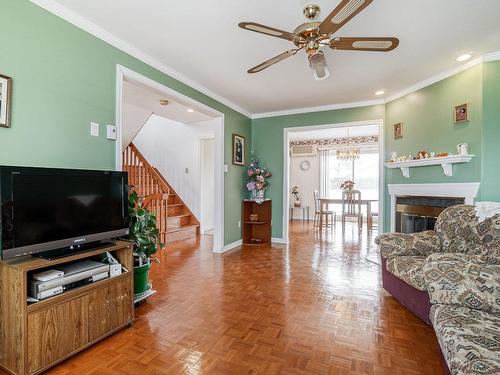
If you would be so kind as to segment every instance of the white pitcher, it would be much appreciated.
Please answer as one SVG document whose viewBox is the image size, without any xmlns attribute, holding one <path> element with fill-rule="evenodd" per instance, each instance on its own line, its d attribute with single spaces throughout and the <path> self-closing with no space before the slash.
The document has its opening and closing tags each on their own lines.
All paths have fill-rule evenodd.
<svg viewBox="0 0 500 375">
<path fill-rule="evenodd" d="M 469 153 L 468 148 L 468 144 L 466 143 L 462 143 L 457 145 L 457 154 L 460 155 L 468 155 Z"/>
</svg>

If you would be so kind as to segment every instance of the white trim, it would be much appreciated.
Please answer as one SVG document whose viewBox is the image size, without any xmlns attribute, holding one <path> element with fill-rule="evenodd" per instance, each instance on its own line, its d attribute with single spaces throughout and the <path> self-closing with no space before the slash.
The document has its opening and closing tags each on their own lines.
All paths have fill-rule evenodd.
<svg viewBox="0 0 500 375">
<path fill-rule="evenodd" d="M 483 54 L 476 59 L 454 68 L 442 72 L 402 90 L 395 94 L 384 99 L 362 101 L 304 108 L 258 113 L 253 114 L 235 103 L 215 93 L 206 87 L 185 76 L 134 46 L 126 42 L 74 12 L 63 6 L 53 0 L 29 0 L 33 3 L 96 37 L 121 50 L 177 80 L 246 116 L 252 119 L 281 116 L 295 114 L 361 107 L 387 103 L 457 74 L 474 66 L 486 62 L 490 62 L 500 60 L 500 51 Z"/>
<path fill-rule="evenodd" d="M 224 253 L 230 250 L 242 245 L 242 240 L 240 239 L 224 246 L 221 250 L 222 251 L 216 251 L 214 250 L 215 253 Z"/>
<path fill-rule="evenodd" d="M 456 197 L 465 199 L 465 204 L 474 204 L 474 201 L 479 191 L 480 186 L 480 182 L 474 182 L 470 183 L 436 183 L 414 184 L 388 184 L 388 192 L 391 197 L 391 215 L 390 224 L 391 232 L 395 231 L 396 199 L 399 196 L 419 196 L 442 197 Z"/>
<path fill-rule="evenodd" d="M 201 175 L 202 167 L 203 161 L 202 163 L 203 158 L 201 154 L 202 141 L 210 140 L 214 140 L 214 149 L 215 147 L 215 137 L 210 135 L 199 135 L 197 138 L 198 160 L 199 172 L 198 170 L 200 176 L 199 180 L 200 184 L 199 186 L 200 192 L 202 191 L 203 181 Z M 207 231 L 206 224 L 203 220 L 203 213 L 204 213 L 202 200 L 200 198 L 200 216 L 199 220 L 200 224 L 200 233 L 203 234 Z M 215 213 L 215 206 L 214 208 L 214 215 Z M 215 165 L 215 159 L 214 161 L 214 167 Z M 214 152 L 215 154 L 215 149 Z M 215 220 L 214 223 L 215 225 Z"/>
<path fill-rule="evenodd" d="M 390 96 L 383 99 L 375 100 L 362 101 L 340 104 L 336 104 L 314 107 L 269 112 L 253 114 L 250 118 L 256 119 L 289 115 L 296 114 L 316 112 L 332 110 L 354 108 L 366 106 L 385 104 L 424 88 L 431 85 L 453 76 L 482 63 L 496 61 L 500 60 L 500 51 L 484 54 L 473 60 L 459 66 L 446 70 L 417 83 Z"/>
<path fill-rule="evenodd" d="M 384 203 L 385 199 L 384 180 L 385 176 L 384 167 L 384 120 L 380 119 L 375 120 L 361 121 L 345 123 L 305 126 L 291 127 L 283 129 L 283 200 L 283 210 L 282 215 L 283 219 L 282 236 L 282 240 L 288 243 L 289 239 L 288 227 L 289 221 L 289 206 L 288 208 L 289 192 L 290 156 L 289 151 L 290 133 L 302 131 L 306 131 L 331 128 L 360 126 L 367 125 L 377 125 L 379 129 L 379 145 L 378 143 L 379 156 L 379 228 L 383 228 L 384 220 Z"/>
<path fill-rule="evenodd" d="M 294 109 L 277 111 L 263 113 L 253 114 L 251 118 L 254 119 L 282 116 L 288 115 L 308 113 L 325 111 L 343 109 L 362 107 L 384 104 L 383 98 L 378 100 L 374 100 L 354 102 L 348 103 L 327 105 Z"/>
<path fill-rule="evenodd" d="M 224 141 L 224 136 L 225 118 L 224 113 L 218 111 L 210 107 L 140 74 L 117 64 L 116 101 L 116 116 L 117 136 L 119 140 L 116 142 L 115 151 L 117 159 L 116 169 L 121 170 L 122 161 L 121 154 L 122 110 L 123 80 L 126 78 L 152 88 L 156 90 L 172 97 L 178 102 L 205 113 L 220 119 L 218 126 L 215 126 L 214 136 L 215 140 L 215 158 L 214 217 L 214 235 L 213 252 L 221 252 L 224 246 Z"/>
<path fill-rule="evenodd" d="M 244 115 L 251 118 L 251 113 L 229 100 L 217 94 L 206 87 L 191 79 L 185 76 L 134 46 L 124 41 L 97 25 L 67 8 L 52 0 L 29 0 L 33 3 L 79 28 L 104 41 L 114 47 L 134 57 L 167 75 L 185 84 L 198 91 Z"/>
<path fill-rule="evenodd" d="M 289 241 L 284 238 L 279 238 L 273 237 L 271 240 L 272 243 L 281 244 L 289 244 Z"/>
</svg>

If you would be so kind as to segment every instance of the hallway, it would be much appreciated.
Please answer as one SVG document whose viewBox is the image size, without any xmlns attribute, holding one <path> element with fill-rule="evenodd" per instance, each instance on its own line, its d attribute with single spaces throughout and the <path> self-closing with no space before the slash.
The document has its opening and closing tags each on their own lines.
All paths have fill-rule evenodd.
<svg viewBox="0 0 500 375">
<path fill-rule="evenodd" d="M 347 225 L 344 239 L 339 225 L 334 240 L 329 233 L 319 239 L 310 224 L 295 221 L 291 226 L 291 242 L 289 246 L 274 246 L 270 249 L 251 247 L 236 250 L 221 257 L 211 252 L 211 237 L 203 235 L 197 243 L 193 240 L 172 244 L 161 256 L 161 265 L 153 265 L 153 284 L 158 293 L 136 309 L 136 321 L 133 327 L 120 332 L 67 361 L 49 373 L 54 374 L 334 374 L 404 374 L 441 375 L 437 343 L 433 332 L 381 289 L 380 267 L 365 258 L 376 260 L 376 249 L 370 236 L 363 232 L 359 241 L 357 228 Z"/>
</svg>

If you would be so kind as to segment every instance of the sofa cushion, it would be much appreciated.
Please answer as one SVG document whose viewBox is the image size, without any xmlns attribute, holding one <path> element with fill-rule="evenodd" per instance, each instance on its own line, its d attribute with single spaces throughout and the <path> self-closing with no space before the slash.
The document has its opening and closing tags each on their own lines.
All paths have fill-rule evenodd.
<svg viewBox="0 0 500 375">
<path fill-rule="evenodd" d="M 466 253 L 486 256 L 494 260 L 500 256 L 500 215 L 496 215 L 478 224 L 474 206 L 470 205 L 457 205 L 445 209 L 439 216 L 435 228 L 437 234 L 440 238 L 441 244 L 444 252 Z"/>
<path fill-rule="evenodd" d="M 438 304 L 431 307 L 430 319 L 433 325 L 443 354 L 452 375 L 474 375 L 479 374 L 484 375 L 500 374 L 500 315 L 476 310 L 457 305 L 444 305 Z"/>
<path fill-rule="evenodd" d="M 410 285 L 417 289 L 424 291 L 426 290 L 426 286 L 423 273 L 423 267 L 427 256 L 397 256 L 387 259 L 387 270 Z"/>
</svg>

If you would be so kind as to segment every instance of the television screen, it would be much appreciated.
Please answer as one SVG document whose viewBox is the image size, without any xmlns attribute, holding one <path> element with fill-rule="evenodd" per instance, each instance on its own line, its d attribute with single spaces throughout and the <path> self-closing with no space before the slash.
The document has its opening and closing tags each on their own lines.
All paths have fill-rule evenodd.
<svg viewBox="0 0 500 375">
<path fill-rule="evenodd" d="M 15 256 L 29 254 L 116 237 L 125 234 L 124 230 L 128 229 L 127 200 L 127 174 L 123 172 L 114 172 L 35 168 L 1 167 L 1 204 L 2 234 L 1 238 L 2 258 L 6 259 Z"/>
</svg>

